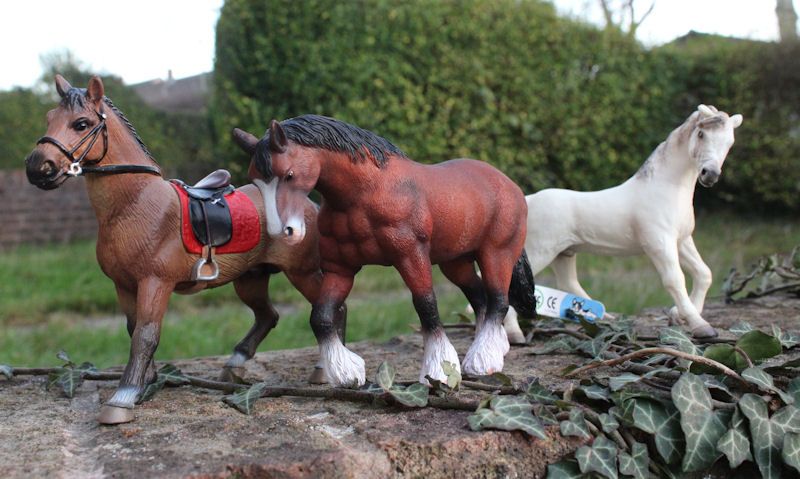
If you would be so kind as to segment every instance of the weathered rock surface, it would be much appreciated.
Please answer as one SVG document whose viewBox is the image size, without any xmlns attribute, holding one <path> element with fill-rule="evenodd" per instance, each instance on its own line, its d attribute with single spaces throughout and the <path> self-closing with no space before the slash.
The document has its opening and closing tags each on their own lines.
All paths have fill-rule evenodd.
<svg viewBox="0 0 800 479">
<path fill-rule="evenodd" d="M 137 409 L 135 422 L 115 427 L 99 426 L 95 419 L 100 405 L 113 393 L 114 382 L 84 382 L 72 400 L 44 388 L 45 378 L 18 377 L 10 381 L 0 380 L 0 477 L 138 477 L 264 477 L 289 478 L 312 477 L 543 477 L 548 463 L 555 462 L 582 444 L 577 438 L 562 438 L 554 427 L 548 430 L 548 440 L 533 439 L 520 432 L 470 432 L 467 423 L 468 412 L 427 408 L 419 410 L 377 407 L 340 401 L 289 397 L 260 400 L 253 415 L 248 417 L 221 403 L 219 392 L 187 387 L 166 389 Z M 731 306 L 710 303 L 704 316 L 721 329 L 743 320 L 766 327 L 774 323 L 785 329 L 798 330 L 800 300 L 780 296 Z M 248 363 L 246 378 L 278 385 L 303 386 L 317 358 L 316 347 L 297 350 L 261 353 Z M 349 345 L 365 359 L 370 377 L 384 359 L 395 365 L 400 379 L 415 379 L 422 354 L 421 338 L 409 334 L 382 344 L 363 342 Z M 505 372 L 519 382 L 536 375 L 547 385 L 563 387 L 565 382 L 556 373 L 566 364 L 583 360 L 569 355 L 531 356 L 529 347 L 514 347 L 507 357 Z M 186 373 L 215 379 L 225 358 L 201 358 L 173 362 Z M 664 323 L 661 311 L 646 311 L 636 319 L 637 328 L 649 334 Z M 471 337 L 466 331 L 450 331 L 450 337 L 463 358 Z"/>
</svg>

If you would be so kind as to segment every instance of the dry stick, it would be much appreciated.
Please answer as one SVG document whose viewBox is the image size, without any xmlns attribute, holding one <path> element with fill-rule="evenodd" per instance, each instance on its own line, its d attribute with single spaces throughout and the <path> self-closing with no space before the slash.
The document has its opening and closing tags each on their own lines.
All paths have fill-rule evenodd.
<svg viewBox="0 0 800 479">
<path fill-rule="evenodd" d="M 726 375 L 733 378 L 749 387 L 751 384 L 746 381 L 737 373 L 726 366 L 716 361 L 700 356 L 679 351 L 671 348 L 659 347 L 642 349 L 613 359 L 592 363 L 567 373 L 564 377 L 571 377 L 596 368 L 614 366 L 640 357 L 658 354 L 665 354 L 695 362 L 709 366 L 719 370 Z"/>
<path fill-rule="evenodd" d="M 737 352 L 743 356 L 747 363 L 750 368 L 754 367 L 754 364 L 748 354 L 742 349 L 739 346 L 733 345 L 733 349 Z"/>
</svg>

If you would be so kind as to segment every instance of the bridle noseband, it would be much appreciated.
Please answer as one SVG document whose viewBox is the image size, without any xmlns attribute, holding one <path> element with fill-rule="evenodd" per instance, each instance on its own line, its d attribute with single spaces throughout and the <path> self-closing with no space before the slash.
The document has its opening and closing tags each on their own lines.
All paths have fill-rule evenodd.
<svg viewBox="0 0 800 479">
<path fill-rule="evenodd" d="M 100 111 L 94 111 L 100 121 L 70 150 L 54 137 L 44 136 L 37 140 L 36 145 L 48 143 L 54 145 L 70 162 L 66 175 L 76 177 L 87 173 L 108 174 L 133 173 L 147 173 L 162 176 L 159 168 L 147 165 L 116 165 L 95 166 L 105 158 L 108 150 L 108 133 L 106 121 L 107 117 L 101 104 Z M 97 159 L 87 161 L 86 157 L 97 141 L 101 133 L 103 137 L 103 150 L 101 156 Z M 88 141 L 88 145 L 77 159 L 74 155 L 76 151 Z"/>
</svg>

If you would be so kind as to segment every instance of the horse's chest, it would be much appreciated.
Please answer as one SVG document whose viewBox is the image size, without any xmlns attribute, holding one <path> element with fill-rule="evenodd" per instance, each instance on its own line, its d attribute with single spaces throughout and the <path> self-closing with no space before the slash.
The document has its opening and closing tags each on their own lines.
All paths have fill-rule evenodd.
<svg viewBox="0 0 800 479">
<path fill-rule="evenodd" d="M 323 258 L 342 264 L 360 265 L 365 264 L 383 264 L 384 253 L 375 234 L 376 229 L 365 214 L 357 212 L 322 211 L 318 218 L 318 226 L 320 234 L 320 251 Z"/>
</svg>

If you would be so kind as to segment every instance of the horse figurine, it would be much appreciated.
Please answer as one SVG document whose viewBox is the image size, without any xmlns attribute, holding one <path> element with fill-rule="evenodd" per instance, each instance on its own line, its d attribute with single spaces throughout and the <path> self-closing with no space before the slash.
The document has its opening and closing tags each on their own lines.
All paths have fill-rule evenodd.
<svg viewBox="0 0 800 479">
<path fill-rule="evenodd" d="M 327 117 L 306 115 L 280 122 L 273 121 L 261 140 L 240 130 L 237 135 L 246 137 L 245 150 L 254 150 L 250 171 L 254 182 L 274 188 L 276 205 L 285 237 L 289 242 L 301 242 L 312 226 L 302 212 L 310 190 L 316 189 L 323 197 L 317 221 L 323 278 L 321 295 L 312 308 L 311 325 L 319 345 L 323 367 L 330 383 L 336 386 L 362 385 L 365 381 L 364 360 L 343 346 L 333 327 L 333 315 L 349 294 L 356 274 L 366 263 L 395 267 L 412 293 L 413 303 L 421 322 L 425 353 L 418 381 L 428 383 L 427 378 L 446 380 L 442 365 L 445 360 L 459 368 L 459 359 L 440 322 L 432 281 L 432 264 L 438 264 L 444 275 L 461 289 L 477 313 L 477 335 L 465 357 L 462 368 L 469 374 L 482 375 L 501 371 L 509 343 L 501 323 L 511 302 L 521 315 L 535 317 L 533 278 L 523 249 L 526 230 L 526 207 L 523 193 L 515 183 L 487 163 L 463 158 L 433 165 L 415 163 L 389 141 L 361 128 Z M 474 263 L 479 265 L 483 278 L 476 274 Z"/>
<path fill-rule="evenodd" d="M 298 205 L 298 212 L 309 224 L 305 240 L 291 243 L 282 240 L 272 193 L 250 185 L 238 189 L 255 207 L 261 232 L 270 231 L 278 235 L 278 240 L 261 235 L 251 250 L 236 254 L 219 254 L 218 277 L 207 281 L 192 280 L 191 271 L 199 256 L 187 252 L 182 241 L 180 199 L 173 184 L 162 179 L 160 169 L 130 123 L 104 94 L 104 85 L 98 77 L 91 78 L 87 89 L 74 88 L 58 74 L 55 81 L 61 101 L 47 116 L 48 131 L 26 159 L 27 176 L 31 183 L 42 189 L 55 189 L 72 176 L 85 175 L 88 195 L 98 220 L 97 258 L 102 271 L 114 281 L 120 306 L 127 318 L 127 328 L 131 338 L 130 357 L 118 387 L 99 415 L 100 423 L 115 424 L 133 420 L 133 408 L 147 384 L 157 379 L 153 357 L 159 342 L 162 321 L 171 293 L 190 293 L 232 282 L 240 299 L 254 311 L 254 326 L 235 348 L 223 371 L 223 378 L 244 365 L 279 319 L 268 297 L 269 276 L 281 269 L 295 287 L 311 302 L 318 302 L 322 276 L 319 268 L 318 235 L 314 225 L 318 209 L 310 200 Z M 345 312 L 343 307 L 334 314 L 337 331 L 343 333 Z M 209 177 L 201 183 L 212 183 L 220 178 Z"/>
<path fill-rule="evenodd" d="M 706 294 L 712 282 L 712 272 L 699 255 L 692 238 L 695 222 L 693 203 L 695 182 L 710 188 L 718 181 L 727 154 L 734 142 L 734 129 L 742 125 L 743 117 L 738 114 L 731 116 L 712 107 L 701 105 L 657 147 L 635 175 L 619 186 L 595 192 L 579 192 L 561 189 L 546 189 L 527 197 L 529 232 L 526 241 L 526 251 L 531 259 L 534 275 L 550 265 L 554 271 L 558 288 L 589 299 L 578 281 L 576 269 L 576 254 L 583 252 L 608 255 L 632 255 L 644 253 L 651 259 L 675 305 L 670 311 L 671 320 L 686 324 L 695 338 L 715 337 L 717 333 L 701 316 Z M 687 292 L 681 266 L 693 277 L 691 297 Z M 534 224 L 548 226 L 533 229 Z"/>
</svg>

